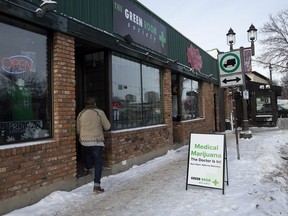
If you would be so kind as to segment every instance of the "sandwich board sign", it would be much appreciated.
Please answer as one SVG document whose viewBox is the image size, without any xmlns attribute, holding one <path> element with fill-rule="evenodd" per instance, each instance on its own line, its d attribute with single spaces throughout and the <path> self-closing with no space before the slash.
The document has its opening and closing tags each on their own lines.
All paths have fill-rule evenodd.
<svg viewBox="0 0 288 216">
<path fill-rule="evenodd" d="M 221 189 L 224 195 L 225 169 L 225 161 L 227 163 L 226 137 L 225 134 L 190 134 L 190 142 L 188 154 L 187 174 L 186 183 L 186 190 L 188 189 L 188 185 L 205 187 L 217 189 Z M 228 174 L 227 176 L 227 185 L 228 183 Z"/>
</svg>

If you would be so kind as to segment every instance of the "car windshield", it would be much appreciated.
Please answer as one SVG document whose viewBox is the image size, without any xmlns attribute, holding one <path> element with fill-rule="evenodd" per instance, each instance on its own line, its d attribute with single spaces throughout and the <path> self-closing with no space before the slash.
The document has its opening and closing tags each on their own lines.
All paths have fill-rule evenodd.
<svg viewBox="0 0 288 216">
<path fill-rule="evenodd" d="M 266 114 L 268 113 L 271 114 L 272 112 L 272 105 L 270 104 L 263 104 L 262 108 L 258 111 L 261 113 Z"/>
</svg>

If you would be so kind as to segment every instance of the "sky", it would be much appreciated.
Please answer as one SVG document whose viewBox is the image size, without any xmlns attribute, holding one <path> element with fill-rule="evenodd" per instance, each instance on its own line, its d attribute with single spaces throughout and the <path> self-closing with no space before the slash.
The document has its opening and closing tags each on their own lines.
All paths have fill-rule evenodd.
<svg viewBox="0 0 288 216">
<path fill-rule="evenodd" d="M 264 48 L 259 42 L 263 36 L 260 31 L 264 24 L 269 21 L 269 16 L 278 14 L 283 9 L 288 7 L 288 1 L 286 0 L 230 0 L 231 1 L 225 0 L 202 0 L 198 1 L 192 0 L 179 0 L 175 1 L 159 0 L 137 0 L 142 4 L 148 8 L 158 16 L 194 43 L 206 51 L 211 50 L 216 48 L 223 52 L 229 52 L 229 47 L 227 44 L 226 35 L 229 29 L 232 28 L 236 34 L 236 44 L 234 45 L 234 49 L 241 47 L 249 47 L 250 45 L 247 39 L 247 31 L 252 23 L 258 30 L 258 39 L 255 43 L 255 56 L 257 56 Z M 253 64 L 253 69 L 265 76 L 269 78 L 269 70 Z M 279 80 L 281 76 L 274 71 L 272 77 Z"/>
<path fill-rule="evenodd" d="M 35 204 L 10 212 L 5 216 L 24 216 L 28 215 L 35 216 L 90 216 L 94 215 L 101 216 L 145 216 L 149 215 L 158 216 L 217 216 L 221 215 L 230 216 L 281 216 L 288 215 L 288 189 L 287 185 L 288 177 L 288 161 L 282 158 L 288 157 L 288 119 L 280 119 L 277 127 L 265 128 L 250 128 L 252 135 L 252 139 L 239 139 L 238 152 L 235 135 L 232 131 L 226 131 L 227 155 L 227 165 L 225 171 L 225 180 L 229 180 L 224 185 L 224 194 L 219 189 L 187 185 L 188 149 L 193 146 L 193 142 L 175 150 L 170 150 L 163 156 L 156 158 L 141 165 L 135 166 L 126 171 L 113 175 L 103 177 L 101 185 L 106 191 L 100 195 L 92 192 L 93 184 L 91 175 L 91 182 L 69 192 L 65 191 L 55 191 Z M 213 144 L 221 148 L 222 140 Z M 195 175 L 200 175 L 198 170 L 194 169 Z M 206 136 L 202 133 L 203 141 Z"/>
</svg>

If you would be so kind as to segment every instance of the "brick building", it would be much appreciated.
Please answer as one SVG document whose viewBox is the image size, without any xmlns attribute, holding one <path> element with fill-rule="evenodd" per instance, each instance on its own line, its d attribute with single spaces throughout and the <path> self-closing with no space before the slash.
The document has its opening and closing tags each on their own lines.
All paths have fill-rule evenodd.
<svg viewBox="0 0 288 216">
<path fill-rule="evenodd" d="M 0 210 L 1 214 L 35 202 L 55 190 L 70 190 L 82 184 L 83 180 L 77 177 L 78 168 L 81 164 L 81 151 L 76 132 L 76 116 L 84 106 L 84 102 L 87 96 L 94 96 L 99 107 L 104 110 L 112 124 L 112 131 L 106 132 L 105 165 L 110 168 L 110 173 L 116 173 L 126 170 L 136 164 L 140 164 L 166 153 L 171 149 L 188 143 L 190 133 L 209 133 L 223 130 L 224 112 L 223 91 L 219 89 L 217 61 L 204 51 L 142 5 L 133 0 L 96 0 L 78 1 L 64 0 L 57 3 L 57 11 L 41 11 L 40 0 L 2 0 L 0 4 L 1 51 L 0 88 Z"/>
</svg>

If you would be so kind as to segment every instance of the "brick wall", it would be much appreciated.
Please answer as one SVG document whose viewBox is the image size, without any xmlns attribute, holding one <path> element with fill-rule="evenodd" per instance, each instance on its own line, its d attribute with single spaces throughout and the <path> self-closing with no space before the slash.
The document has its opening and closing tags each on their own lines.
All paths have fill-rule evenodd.
<svg viewBox="0 0 288 216">
<path fill-rule="evenodd" d="M 110 167 L 123 161 L 138 157 L 156 150 L 165 146 L 172 146 L 172 140 L 168 131 L 168 127 L 165 125 L 163 126 L 159 126 L 143 128 L 139 128 L 134 130 L 124 131 L 126 130 L 115 132 L 110 132 L 107 137 L 106 148 L 106 153 L 105 155 L 107 163 Z"/>
<path fill-rule="evenodd" d="M 201 94 L 202 110 L 203 118 L 196 119 L 179 122 L 174 122 L 173 125 L 173 139 L 174 143 L 183 144 L 188 144 L 189 139 L 189 135 L 192 133 L 206 133 L 213 132 L 215 131 L 215 127 L 214 104 L 214 94 L 216 90 L 214 89 L 214 85 L 209 83 L 203 82 L 201 85 Z"/>
<path fill-rule="evenodd" d="M 75 94 L 74 39 L 59 33 L 54 34 L 54 45 L 53 80 L 54 90 L 53 94 L 54 104 L 54 139 L 43 142 L 33 142 L 30 144 L 25 143 L 25 145 L 17 144 L 0 150 L 0 201 L 38 189 L 41 187 L 50 185 L 68 179 L 75 178 L 76 172 L 75 126 Z"/>
</svg>

